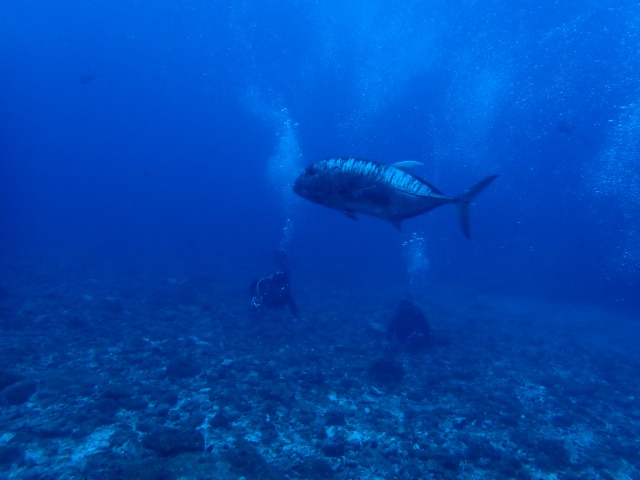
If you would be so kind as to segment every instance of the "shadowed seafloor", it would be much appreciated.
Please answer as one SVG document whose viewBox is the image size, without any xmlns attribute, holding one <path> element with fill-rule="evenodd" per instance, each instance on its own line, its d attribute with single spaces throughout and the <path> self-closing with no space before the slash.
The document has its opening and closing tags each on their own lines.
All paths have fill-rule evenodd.
<svg viewBox="0 0 640 480">
<path fill-rule="evenodd" d="M 0 480 L 250 480 L 255 479 L 430 480 L 640 480 L 640 161 L 640 2 L 347 0 L 44 2 L 40 0 L 8 0 L 0 8 L 0 161 Z M 471 206 L 471 240 L 465 239 L 451 204 L 403 221 L 403 234 L 379 218 L 401 218 L 392 197 L 418 199 L 388 176 L 359 178 L 367 168 L 338 169 L 304 198 L 295 194 L 296 178 L 319 160 L 344 156 L 414 166 L 414 173 L 458 200 L 459 213 L 472 197 L 465 189 L 489 175 L 501 175 Z M 286 252 L 299 320 L 285 309 L 258 318 L 249 301 L 276 267 L 279 249 Z M 387 339 L 385 330 L 409 292 L 427 316 L 433 336 L 411 330 L 406 338 L 431 341 L 425 350 L 414 353 Z"/>
<path fill-rule="evenodd" d="M 422 304 L 434 327 L 434 343 L 422 353 L 409 353 L 386 341 L 382 333 L 397 306 L 397 298 L 381 298 L 378 292 L 353 292 L 295 288 L 303 318 L 294 322 L 286 312 L 275 312 L 258 321 L 248 316 L 246 292 L 206 276 L 180 279 L 114 275 L 100 278 L 66 272 L 64 278 L 43 269 L 37 274 L 17 270 L 5 277 L 0 304 L 2 321 L 0 386 L 1 392 L 0 478 L 201 479 L 273 478 L 404 479 L 416 478 L 615 479 L 640 478 L 637 459 L 640 416 L 639 355 L 630 340 L 634 325 L 623 313 L 581 305 L 555 304 L 523 298 L 477 297 L 452 286 L 433 290 Z"/>
</svg>

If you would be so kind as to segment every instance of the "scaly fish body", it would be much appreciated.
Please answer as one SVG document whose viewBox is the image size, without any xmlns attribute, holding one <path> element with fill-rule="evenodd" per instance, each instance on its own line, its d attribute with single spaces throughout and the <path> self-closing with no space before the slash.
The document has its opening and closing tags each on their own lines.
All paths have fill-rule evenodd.
<svg viewBox="0 0 640 480">
<path fill-rule="evenodd" d="M 297 179 L 294 186 L 294 192 L 311 201 L 341 211 L 351 218 L 356 218 L 357 213 L 371 215 L 388 221 L 400 229 L 402 220 L 423 214 L 443 204 L 454 204 L 458 207 L 463 233 L 469 238 L 468 204 L 498 176 L 488 177 L 458 197 L 448 197 L 427 182 L 406 169 L 407 161 L 396 164 L 384 164 L 363 159 L 344 157 L 336 157 L 321 160 L 309 166 Z"/>
</svg>

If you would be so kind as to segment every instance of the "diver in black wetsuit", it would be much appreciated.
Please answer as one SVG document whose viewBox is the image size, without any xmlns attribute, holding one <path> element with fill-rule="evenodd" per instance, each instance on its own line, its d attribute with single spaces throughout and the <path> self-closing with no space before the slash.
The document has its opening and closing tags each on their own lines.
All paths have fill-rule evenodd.
<svg viewBox="0 0 640 480">
<path fill-rule="evenodd" d="M 250 286 L 251 304 L 251 308 L 255 311 L 260 314 L 266 309 L 279 309 L 288 306 L 294 318 L 298 319 L 298 311 L 290 290 L 289 269 L 285 250 L 279 250 L 276 254 L 276 260 L 277 268 L 276 272 L 268 276 L 253 281 Z"/>
<path fill-rule="evenodd" d="M 411 351 L 418 351 L 429 345 L 432 340 L 432 331 L 430 325 L 426 316 L 420 308 L 411 300 L 402 300 L 399 305 L 395 315 L 392 319 L 387 331 L 387 339 L 391 340 L 395 338 L 398 342 L 404 345 Z"/>
</svg>

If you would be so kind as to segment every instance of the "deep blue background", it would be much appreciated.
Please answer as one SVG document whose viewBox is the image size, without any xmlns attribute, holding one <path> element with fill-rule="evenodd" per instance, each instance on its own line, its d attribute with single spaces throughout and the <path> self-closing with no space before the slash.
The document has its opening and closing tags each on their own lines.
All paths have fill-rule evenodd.
<svg viewBox="0 0 640 480">
<path fill-rule="evenodd" d="M 294 227 L 289 247 L 294 279 L 300 285 L 384 288 L 400 295 L 407 289 L 406 236 L 375 218 L 353 222 L 336 212 L 292 198 L 285 190 L 294 176 L 306 165 L 326 156 L 355 155 L 382 161 L 417 160 L 426 164 L 418 173 L 451 196 L 491 173 L 502 175 L 472 206 L 472 240 L 466 240 L 459 231 L 454 209 L 446 207 L 405 223 L 406 234 L 417 232 L 425 238 L 429 283 L 458 285 L 477 292 L 501 292 L 633 305 L 640 278 L 640 167 L 635 157 L 640 141 L 638 25 L 640 9 L 636 2 L 509 2 L 276 1 L 272 2 L 190 1 L 126 1 L 52 2 L 5 0 L 0 19 L 0 205 L 3 264 L 71 262 L 90 272 L 96 266 L 183 275 L 210 272 L 244 288 L 251 276 L 270 270 L 288 216 Z M 286 167 L 270 174 L 273 161 Z"/>
</svg>

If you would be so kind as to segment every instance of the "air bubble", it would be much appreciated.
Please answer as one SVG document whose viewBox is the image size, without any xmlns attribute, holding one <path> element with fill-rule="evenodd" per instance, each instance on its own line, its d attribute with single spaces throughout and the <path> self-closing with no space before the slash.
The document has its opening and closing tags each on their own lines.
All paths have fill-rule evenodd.
<svg viewBox="0 0 640 480">
<path fill-rule="evenodd" d="M 413 294 L 427 286 L 428 280 L 428 274 L 430 263 L 427 254 L 426 242 L 424 237 L 415 232 L 402 244 L 404 256 L 407 266 L 407 273 L 409 285 L 409 292 Z"/>
</svg>

